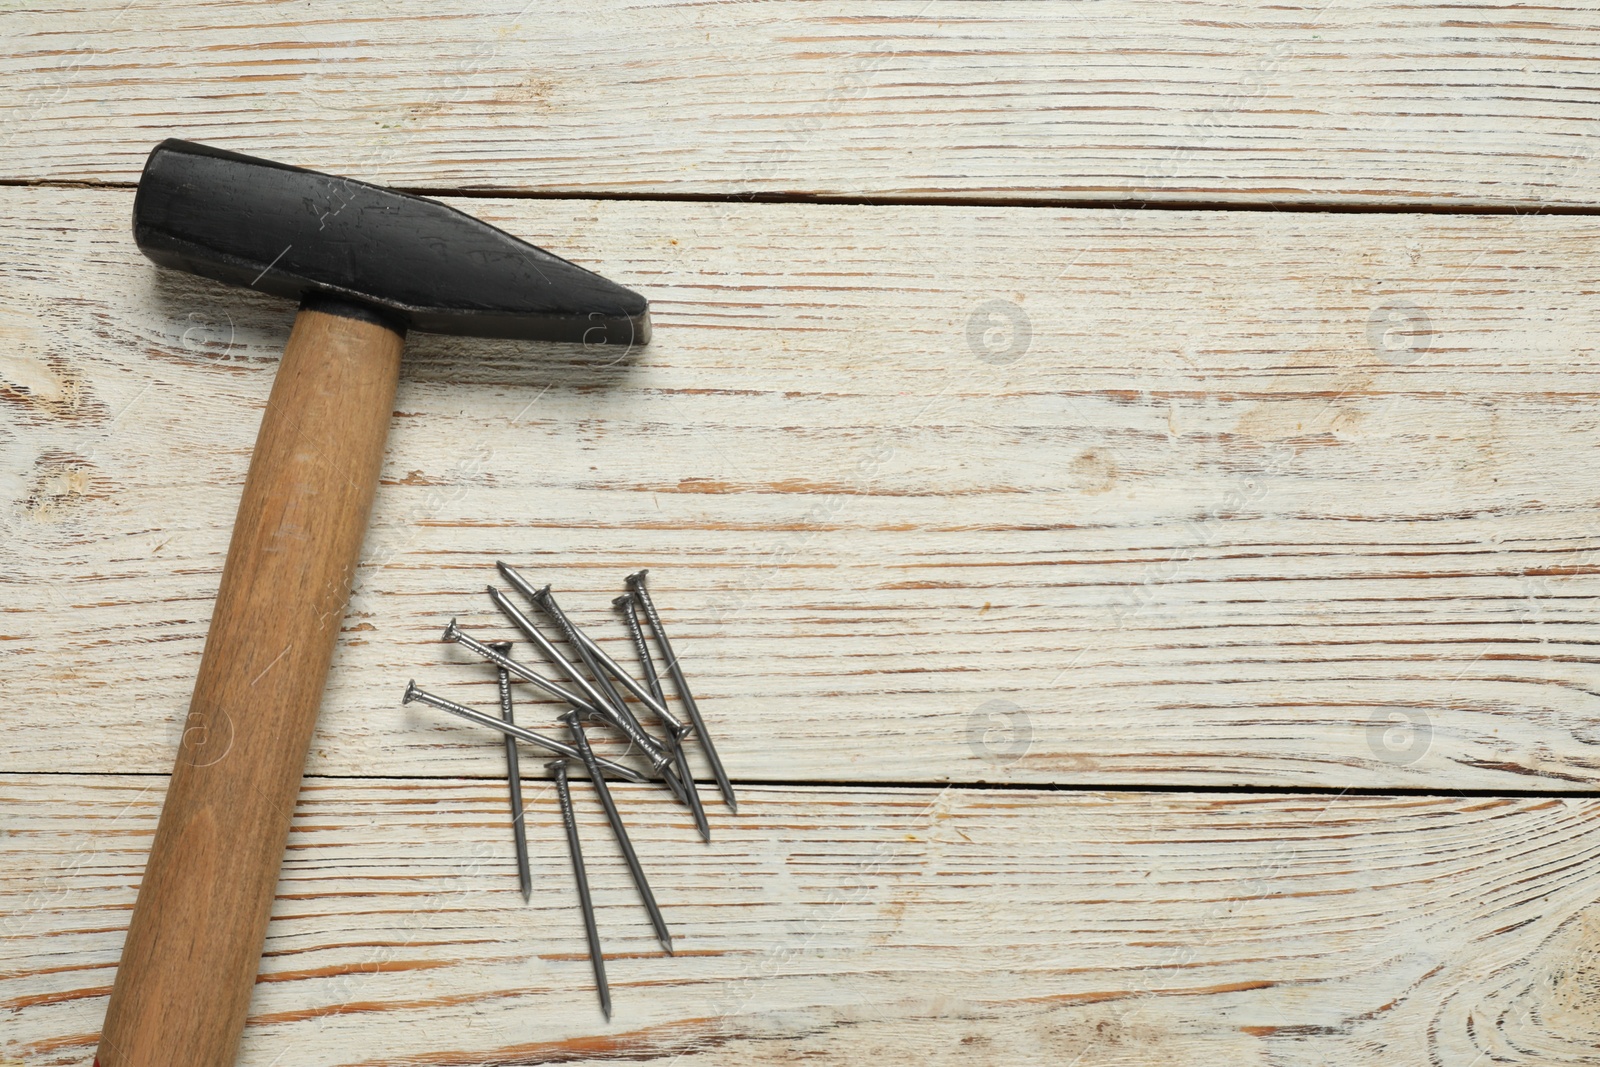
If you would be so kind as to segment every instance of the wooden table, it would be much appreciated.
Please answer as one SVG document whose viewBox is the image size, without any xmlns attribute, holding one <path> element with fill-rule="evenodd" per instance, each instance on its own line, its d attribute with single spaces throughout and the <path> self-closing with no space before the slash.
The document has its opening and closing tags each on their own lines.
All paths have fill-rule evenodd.
<svg viewBox="0 0 1600 1067">
<path fill-rule="evenodd" d="M 867 2 L 527 6 L 406 0 L 333 6 L 94 1 L 67 8 L 5 7 L 0 185 L 0 638 L 0 1064 L 88 1064 L 172 758 L 256 424 L 292 314 L 282 303 L 152 268 L 127 233 L 133 186 L 148 148 L 170 134 L 437 195 L 649 295 L 658 336 L 624 361 L 574 348 L 415 337 L 376 512 L 309 765 L 240 1061 L 252 1066 L 634 1063 L 1545 1065 L 1600 1062 L 1600 697 L 1593 618 L 1600 554 L 1600 155 L 1594 135 L 1600 58 L 1593 5 L 1250 4 Z M 627 571 L 645 565 L 744 802 L 737 817 L 714 802 L 709 846 L 660 790 L 618 790 L 681 952 L 662 957 L 587 790 L 579 798 L 618 1013 L 606 1026 L 595 1005 L 552 789 L 528 759 L 533 903 L 517 892 L 498 743 L 397 698 L 407 680 L 492 708 L 494 677 L 438 636 L 447 618 L 501 631 L 482 592 L 497 557 L 517 562 L 620 650 L 609 602 Z"/>
</svg>

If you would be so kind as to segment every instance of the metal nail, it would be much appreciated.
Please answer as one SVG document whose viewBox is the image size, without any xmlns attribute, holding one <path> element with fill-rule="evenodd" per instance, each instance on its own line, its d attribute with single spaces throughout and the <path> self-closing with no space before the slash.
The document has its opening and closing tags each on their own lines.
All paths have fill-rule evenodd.
<svg viewBox="0 0 1600 1067">
<path fill-rule="evenodd" d="M 679 782 L 668 750 L 645 731 L 618 696 L 614 705 L 611 697 L 601 692 L 543 636 L 533 622 L 498 590 L 490 586 L 488 592 L 492 602 L 554 662 L 593 702 L 592 711 L 621 730 L 651 763 L 657 774 L 683 803 L 689 804 L 685 787 Z M 575 628 L 557 606 L 552 616 L 566 640 L 583 654 L 580 642 L 573 636 Z M 509 566 L 500 562 L 499 567 L 519 589 L 528 589 L 528 583 Z M 547 587 L 528 594 L 543 608 L 549 592 Z M 587 659 L 585 664 L 600 677 L 599 673 Z"/>
<path fill-rule="evenodd" d="M 531 901 L 531 873 L 526 833 L 518 751 L 515 738 L 508 734 L 504 738 L 515 848 L 520 887 L 526 903 Z M 514 706 L 509 673 L 506 668 L 496 665 L 498 689 L 502 718 L 506 723 L 514 725 Z M 512 642 L 496 642 L 487 646 L 503 656 L 509 656 L 512 647 Z"/>
<path fill-rule="evenodd" d="M 668 748 L 650 736 L 629 709 L 585 645 L 580 631 L 559 606 L 554 597 L 550 586 L 546 585 L 534 593 L 534 601 L 560 631 L 565 641 L 579 653 L 580 658 L 606 694 L 606 701 L 618 715 L 613 721 L 632 738 L 636 730 L 641 745 L 645 747 L 657 772 L 682 803 L 692 808 L 688 786 L 683 783 L 671 762 L 672 755 Z"/>
<path fill-rule="evenodd" d="M 575 625 L 559 606 L 554 597 L 550 586 L 546 585 L 533 593 L 533 600 L 537 605 L 555 625 L 565 641 L 578 653 L 584 665 L 595 678 L 602 690 L 609 690 L 606 699 L 620 715 L 627 720 L 633 730 L 637 730 L 643 739 L 640 743 L 655 748 L 659 755 L 665 756 L 665 748 L 643 730 L 642 726 L 623 702 L 584 644 Z"/>
<path fill-rule="evenodd" d="M 659 942 L 670 956 L 673 952 L 670 935 L 607 785 L 602 777 L 597 774 L 593 762 L 595 758 L 589 745 L 580 717 L 573 711 L 559 717 L 571 732 L 574 745 L 590 771 L 596 790 L 637 888 L 642 898 Z"/>
<path fill-rule="evenodd" d="M 560 609 L 547 585 L 542 591 L 543 597 L 536 602 L 555 623 L 567 641 L 573 642 L 581 660 L 592 676 L 596 684 L 614 708 L 635 722 L 639 721 L 612 680 L 610 672 L 604 668 L 595 652 L 596 644 Z"/>
<path fill-rule="evenodd" d="M 444 630 L 444 641 L 457 643 L 498 666 L 521 678 L 530 682 L 576 709 L 589 714 L 600 714 L 600 710 L 593 704 L 534 671 L 528 666 L 495 651 L 487 645 L 474 639 L 459 628 L 458 621 L 453 618 Z"/>
<path fill-rule="evenodd" d="M 665 755 L 658 743 L 646 734 L 631 714 L 619 713 L 611 706 L 611 699 L 584 676 L 510 599 L 493 586 L 488 586 L 487 591 L 492 603 L 574 684 L 583 692 L 586 708 L 619 729 L 653 761 Z"/>
<path fill-rule="evenodd" d="M 669 715 L 664 717 L 672 742 L 673 754 L 680 778 L 689 792 L 690 806 L 697 830 L 705 841 L 710 841 L 710 828 L 683 745 L 683 739 L 691 728 Z M 635 612 L 636 599 L 629 593 L 614 599 L 613 603 L 622 613 L 643 672 L 652 692 L 664 708 L 665 702 L 663 691 Z"/>
<path fill-rule="evenodd" d="M 623 699 L 607 679 L 607 675 L 621 683 L 659 718 L 667 729 L 669 737 L 667 748 L 682 790 L 673 790 L 690 809 L 697 831 L 703 840 L 710 841 L 710 828 L 682 742 L 689 727 L 671 713 L 651 664 L 645 661 L 653 682 L 650 691 L 644 688 L 581 629 L 563 614 L 571 637 L 576 637 L 581 654 L 587 650 L 586 663 L 618 707 L 626 711 Z M 498 560 L 496 565 L 504 578 L 524 595 L 538 603 L 544 590 L 535 589 L 515 568 Z M 525 631 L 533 626 L 513 606 L 506 611 Z M 552 649 L 550 653 L 564 665 L 569 662 Z M 496 596 L 495 602 L 500 605 L 505 598 Z M 633 618 L 633 625 L 637 629 L 637 619 Z"/>
<path fill-rule="evenodd" d="M 611 716 L 606 713 L 607 699 L 560 651 L 515 604 L 494 586 L 487 586 L 487 593 L 492 602 L 518 630 L 522 631 L 536 648 L 583 693 L 587 705 L 593 708 L 594 712 L 609 720 Z"/>
<path fill-rule="evenodd" d="M 606 672 L 599 668 L 584 636 L 555 602 L 548 585 L 538 590 L 513 567 L 501 560 L 495 564 L 506 581 L 536 605 L 551 619 L 562 637 L 573 649 L 595 680 L 594 686 L 541 633 L 535 641 L 552 661 L 597 704 L 613 704 L 618 717 L 627 720 L 614 723 L 631 737 L 635 730 L 644 738 L 637 744 L 657 750 L 657 755 L 666 755 L 662 746 L 646 733 L 611 684 Z M 491 591 L 491 598 L 520 630 L 537 632 L 537 628 L 498 591 Z"/>
<path fill-rule="evenodd" d="M 571 798 L 566 760 L 556 760 L 546 765 L 553 774 L 564 824 L 586 932 L 594 975 L 602 1009 L 608 1022 L 611 1017 L 611 1000 L 602 951 Z"/>
<path fill-rule="evenodd" d="M 622 614 L 648 686 L 648 691 L 641 686 L 619 665 L 596 646 L 592 649 L 605 667 L 657 715 L 669 730 L 681 736 L 692 729 L 670 711 L 635 612 L 636 600 L 631 591 L 616 598 L 611 602 Z"/>
<path fill-rule="evenodd" d="M 411 680 L 402 697 L 402 704 L 417 701 L 512 737 L 529 743 L 570 759 L 582 759 L 576 748 L 461 704 L 420 689 Z M 650 779 L 645 775 L 633 769 L 596 756 L 596 763 L 612 776 L 643 784 L 649 783 Z"/>
<path fill-rule="evenodd" d="M 695 784 L 692 771 L 688 763 L 687 756 L 680 738 L 675 737 L 672 746 L 672 753 L 677 774 L 686 791 L 690 809 L 697 831 L 704 841 L 710 842 L 709 822 Z"/>
<path fill-rule="evenodd" d="M 737 801 L 731 784 L 679 665 L 645 583 L 648 570 L 641 570 L 626 577 L 626 583 L 645 613 L 665 661 L 691 721 L 694 731 L 705 751 L 719 789 L 730 809 L 737 813 Z"/>
</svg>

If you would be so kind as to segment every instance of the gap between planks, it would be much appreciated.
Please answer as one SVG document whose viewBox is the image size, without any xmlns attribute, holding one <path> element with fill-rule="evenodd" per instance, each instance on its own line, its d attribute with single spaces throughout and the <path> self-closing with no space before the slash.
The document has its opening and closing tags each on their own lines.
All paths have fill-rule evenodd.
<svg viewBox="0 0 1600 1067">
<path fill-rule="evenodd" d="M 414 186 L 401 183 L 385 187 L 417 196 L 461 199 L 760 205 L 814 205 L 856 207 L 962 207 L 1100 211 L 1261 212 L 1288 214 L 1409 214 L 1460 216 L 1526 216 L 1533 215 L 1600 216 L 1600 205 L 1480 204 L 1413 204 L 1398 200 L 1356 203 L 1333 201 L 1292 202 L 1155 199 L 1078 199 L 1054 197 L 855 195 L 788 193 L 690 193 L 592 192 L 529 190 L 504 191 L 453 187 Z M 51 189 L 136 190 L 136 182 L 77 180 L 0 178 L 0 187 Z"/>
<path fill-rule="evenodd" d="M 950 789 L 1000 793 L 1140 793 L 1208 796 L 1279 797 L 1494 799 L 1600 799 L 1600 789 L 1561 789 L 1539 790 L 1504 788 L 1353 787 L 1148 784 L 1139 782 L 1075 783 L 1030 783 L 971 781 L 854 780 L 754 778 L 731 780 L 736 791 L 752 788 L 838 790 L 842 789 L 883 792 L 936 792 Z M 306 782 L 490 782 L 504 780 L 504 775 L 460 773 L 420 774 L 346 774 L 327 773 L 306 776 Z M 45 776 L 107 778 L 117 777 L 162 778 L 169 776 L 164 771 L 40 771 L 0 770 L 0 778 Z M 696 779 L 703 792 L 712 789 L 715 781 Z M 522 775 L 525 780 L 544 780 L 542 775 Z"/>
</svg>

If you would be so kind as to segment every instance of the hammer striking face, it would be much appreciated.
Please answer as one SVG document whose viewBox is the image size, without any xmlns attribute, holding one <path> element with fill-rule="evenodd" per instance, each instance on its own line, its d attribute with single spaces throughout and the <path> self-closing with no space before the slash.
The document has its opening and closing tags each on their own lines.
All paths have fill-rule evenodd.
<svg viewBox="0 0 1600 1067">
<path fill-rule="evenodd" d="M 115 978 L 97 1056 L 98 1067 L 230 1067 L 249 1004 L 300 778 L 376 489 L 407 328 L 482 336 L 604 344 L 645 344 L 650 332 L 647 303 L 640 295 L 433 200 L 172 139 L 152 151 L 134 202 L 134 234 L 139 247 L 156 263 L 301 301 L 261 422 L 174 770 Z"/>
</svg>

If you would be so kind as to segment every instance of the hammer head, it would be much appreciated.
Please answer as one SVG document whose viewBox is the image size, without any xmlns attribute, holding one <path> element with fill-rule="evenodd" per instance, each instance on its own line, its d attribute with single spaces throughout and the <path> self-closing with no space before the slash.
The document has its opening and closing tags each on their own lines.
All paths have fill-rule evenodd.
<svg viewBox="0 0 1600 1067">
<path fill-rule="evenodd" d="M 134 239 L 145 254 L 158 264 L 298 300 L 321 293 L 363 303 L 405 326 L 424 331 L 478 336 L 614 344 L 645 344 L 651 335 L 647 301 L 636 293 L 437 201 L 171 138 L 151 151 L 138 187 L 133 214 Z"/>
</svg>

